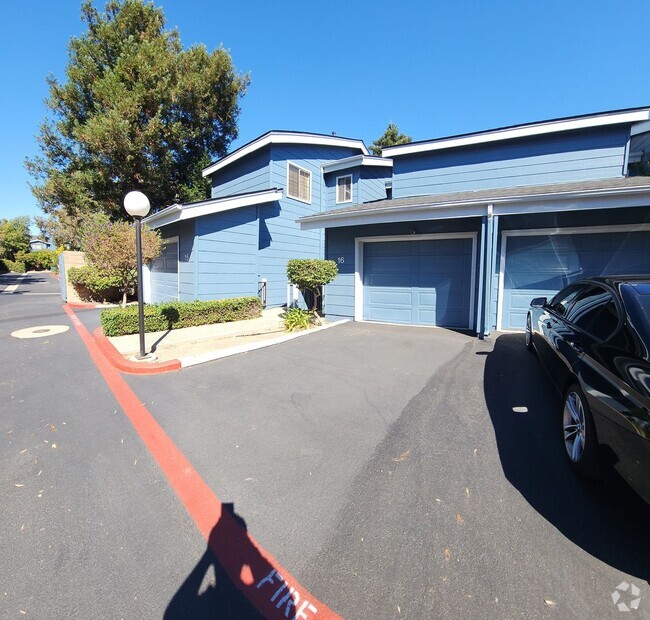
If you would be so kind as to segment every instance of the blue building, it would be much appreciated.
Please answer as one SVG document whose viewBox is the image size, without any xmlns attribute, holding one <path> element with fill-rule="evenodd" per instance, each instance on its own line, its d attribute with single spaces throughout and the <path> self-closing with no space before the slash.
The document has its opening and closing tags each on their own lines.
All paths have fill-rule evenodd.
<svg viewBox="0 0 650 620">
<path fill-rule="evenodd" d="M 213 298 L 258 293 L 260 279 L 267 279 L 269 305 L 285 304 L 285 269 L 288 258 L 324 256 L 339 263 L 339 277 L 325 289 L 324 312 L 332 317 L 467 329 L 484 336 L 494 330 L 518 330 L 524 327 L 526 309 L 532 296 L 550 296 L 573 280 L 589 275 L 650 272 L 650 177 L 635 176 L 650 151 L 650 108 L 638 108 L 540 122 L 385 148 L 381 158 L 369 156 L 363 141 L 293 132 L 269 132 L 208 167 L 203 173 L 212 177 L 212 199 L 191 205 L 175 205 L 148 218 L 148 224 L 161 228 L 172 250 L 151 267 L 151 298 Z"/>
</svg>

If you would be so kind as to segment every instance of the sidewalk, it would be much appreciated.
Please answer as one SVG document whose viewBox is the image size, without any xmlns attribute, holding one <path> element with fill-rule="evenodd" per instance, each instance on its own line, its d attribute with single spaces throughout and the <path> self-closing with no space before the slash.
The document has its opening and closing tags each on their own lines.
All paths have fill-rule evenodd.
<svg viewBox="0 0 650 620">
<path fill-rule="evenodd" d="M 261 317 L 256 319 L 155 332 L 145 333 L 145 351 L 155 353 L 156 359 L 149 361 L 136 361 L 135 356 L 139 351 L 139 334 L 106 338 L 101 332 L 101 328 L 95 330 L 93 336 L 104 352 L 110 354 L 114 364 L 119 366 L 122 371 L 140 373 L 161 372 L 202 363 L 276 344 L 324 329 L 340 322 L 328 323 L 324 321 L 322 326 L 292 333 L 285 331 L 282 318 L 284 308 L 272 308 L 264 310 Z"/>
</svg>

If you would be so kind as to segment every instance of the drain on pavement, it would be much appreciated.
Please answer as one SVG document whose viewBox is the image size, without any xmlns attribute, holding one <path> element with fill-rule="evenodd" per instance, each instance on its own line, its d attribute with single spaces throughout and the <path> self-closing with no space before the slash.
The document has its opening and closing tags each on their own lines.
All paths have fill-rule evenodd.
<svg viewBox="0 0 650 620">
<path fill-rule="evenodd" d="M 63 325 L 49 325 L 47 326 L 38 326 L 19 330 L 12 332 L 11 336 L 23 339 L 44 337 L 58 334 L 66 332 L 70 327 Z"/>
</svg>

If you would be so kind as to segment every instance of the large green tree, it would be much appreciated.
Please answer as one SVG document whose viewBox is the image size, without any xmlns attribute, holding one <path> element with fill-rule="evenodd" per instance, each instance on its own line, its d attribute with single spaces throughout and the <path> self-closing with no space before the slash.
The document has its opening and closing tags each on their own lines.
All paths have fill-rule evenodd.
<svg viewBox="0 0 650 620">
<path fill-rule="evenodd" d="M 29 252 L 30 248 L 30 220 L 29 216 L 20 216 L 10 220 L 4 219 L 0 219 L 0 257 L 5 257 L 11 260 L 15 260 L 16 254 L 23 252 Z"/>
<path fill-rule="evenodd" d="M 209 52 L 203 44 L 183 49 L 177 30 L 166 30 L 163 10 L 144 0 L 109 0 L 101 13 L 90 0 L 82 3 L 81 14 L 88 30 L 69 42 L 69 58 L 64 82 L 49 76 L 48 115 L 41 126 L 38 138 L 41 154 L 25 163 L 35 180 L 32 190 L 46 214 L 67 228 L 78 227 L 88 213 L 103 212 L 115 219 L 123 218 L 122 199 L 129 190 L 138 189 L 147 194 L 156 209 L 178 201 L 206 198 L 208 186 L 200 171 L 212 159 L 224 155 L 237 133 L 239 102 L 249 83 L 249 77 L 236 72 L 229 52 L 222 48 Z"/>
<path fill-rule="evenodd" d="M 389 123 L 385 132 L 371 144 L 370 149 L 374 156 L 380 156 L 383 148 L 398 145 L 410 143 L 412 141 L 412 137 L 400 132 L 398 126 L 392 123 Z"/>
</svg>

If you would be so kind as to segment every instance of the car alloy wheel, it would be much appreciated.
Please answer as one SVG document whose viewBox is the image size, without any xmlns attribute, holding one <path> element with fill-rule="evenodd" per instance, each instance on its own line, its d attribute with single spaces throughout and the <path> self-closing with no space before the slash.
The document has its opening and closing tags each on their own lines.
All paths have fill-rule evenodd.
<svg viewBox="0 0 650 620">
<path fill-rule="evenodd" d="M 566 450 L 572 462 L 576 463 L 580 461 L 584 450 L 585 440 L 585 420 L 584 407 L 580 395 L 571 390 L 567 395 L 565 400 L 563 418 L 564 441 Z"/>
<path fill-rule="evenodd" d="M 591 478 L 600 478 L 600 465 L 598 459 L 598 447 L 593 419 L 583 392 L 578 384 L 573 384 L 567 391 L 564 398 L 563 421 L 563 436 L 566 452 L 574 469 L 581 475 Z"/>
</svg>

